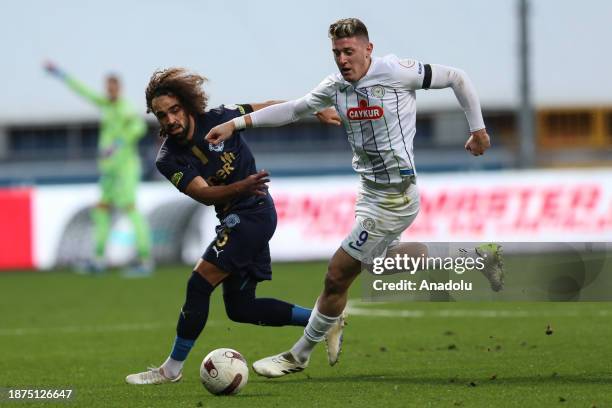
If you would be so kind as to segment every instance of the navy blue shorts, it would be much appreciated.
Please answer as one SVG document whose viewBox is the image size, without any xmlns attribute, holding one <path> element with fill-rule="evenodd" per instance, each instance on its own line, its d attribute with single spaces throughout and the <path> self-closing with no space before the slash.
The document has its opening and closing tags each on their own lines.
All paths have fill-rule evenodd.
<svg viewBox="0 0 612 408">
<path fill-rule="evenodd" d="M 271 260 L 269 246 L 269 241 L 273 236 L 277 223 L 277 215 L 272 199 L 260 201 L 254 208 L 238 210 L 227 215 L 221 220 L 221 224 L 216 227 L 217 236 L 210 244 L 202 257 L 206 261 L 210 262 L 222 270 L 232 275 L 232 281 L 239 281 L 248 280 L 257 282 L 271 279 Z"/>
</svg>

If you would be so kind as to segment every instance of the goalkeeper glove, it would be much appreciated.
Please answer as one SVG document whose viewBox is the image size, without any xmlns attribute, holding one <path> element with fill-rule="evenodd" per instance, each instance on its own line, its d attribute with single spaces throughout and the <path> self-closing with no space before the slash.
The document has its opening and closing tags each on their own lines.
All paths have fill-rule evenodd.
<svg viewBox="0 0 612 408">
<path fill-rule="evenodd" d="M 47 61 L 44 65 L 44 69 L 50 74 L 58 78 L 64 80 L 67 74 L 52 62 L 51 61 Z"/>
</svg>

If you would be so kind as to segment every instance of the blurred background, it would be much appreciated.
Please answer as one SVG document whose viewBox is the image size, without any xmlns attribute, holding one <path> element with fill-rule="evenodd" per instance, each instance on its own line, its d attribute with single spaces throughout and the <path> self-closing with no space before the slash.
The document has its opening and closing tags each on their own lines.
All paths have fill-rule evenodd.
<svg viewBox="0 0 612 408">
<path fill-rule="evenodd" d="M 256 2 L 168 1 L 127 2 L 25 1 L 3 4 L 0 40 L 5 57 L 0 65 L 3 97 L 0 101 L 0 269 L 31 268 L 46 269 L 69 264 L 92 251 L 88 211 L 98 198 L 96 159 L 100 112 L 47 75 L 41 64 L 50 59 L 87 85 L 103 93 L 105 75 L 112 71 L 122 78 L 125 95 L 147 122 L 148 134 L 139 143 L 144 175 L 137 202 L 151 224 L 155 262 L 193 262 L 201 254 L 214 229 L 214 214 L 181 195 L 157 173 L 154 163 L 159 143 L 157 122 L 145 113 L 144 89 L 153 70 L 173 66 L 185 66 L 208 77 L 209 106 L 301 97 L 335 69 L 326 28 L 341 17 L 360 17 L 368 27 L 376 56 L 388 54 L 464 68 L 477 88 L 493 147 L 483 157 L 473 158 L 463 148 L 469 128 L 451 90 L 419 91 L 415 154 L 424 209 L 406 239 L 429 241 L 522 240 L 545 241 L 612 241 L 612 60 L 607 42 L 612 36 L 612 3 L 604 0 L 503 0 L 431 1 L 427 2 L 363 1 Z M 284 128 L 247 131 L 245 135 L 260 168 L 269 169 L 274 177 L 271 187 L 279 212 L 279 227 L 272 244 L 274 260 L 324 259 L 336 249 L 352 222 L 357 177 L 352 173 L 350 148 L 343 130 L 306 120 Z M 111 263 L 122 264 L 133 258 L 131 225 L 116 216 L 107 253 Z"/>
</svg>

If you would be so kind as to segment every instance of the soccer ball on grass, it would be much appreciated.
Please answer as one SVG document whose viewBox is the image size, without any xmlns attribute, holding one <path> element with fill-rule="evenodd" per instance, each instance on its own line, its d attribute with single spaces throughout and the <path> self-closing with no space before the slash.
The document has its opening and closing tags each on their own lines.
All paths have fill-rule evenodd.
<svg viewBox="0 0 612 408">
<path fill-rule="evenodd" d="M 238 393 L 246 384 L 248 380 L 248 366 L 246 360 L 238 351 L 228 348 L 221 348 L 211 351 L 204 359 L 200 368 L 200 377 L 203 385 L 209 392 L 215 395 L 233 395 Z"/>
</svg>

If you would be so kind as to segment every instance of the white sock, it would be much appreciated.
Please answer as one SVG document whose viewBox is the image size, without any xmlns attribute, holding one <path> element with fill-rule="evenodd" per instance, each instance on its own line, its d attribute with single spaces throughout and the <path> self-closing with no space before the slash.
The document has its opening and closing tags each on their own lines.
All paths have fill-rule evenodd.
<svg viewBox="0 0 612 408">
<path fill-rule="evenodd" d="M 312 342 L 307 339 L 304 334 L 294 345 L 291 349 L 291 352 L 298 362 L 302 363 L 306 362 L 309 358 L 314 348 L 319 342 Z"/>
<path fill-rule="evenodd" d="M 320 313 L 317 306 L 315 305 L 310 317 L 308 324 L 304 330 L 304 334 L 292 348 L 291 352 L 296 359 L 300 362 L 304 362 L 308 360 L 316 344 L 322 341 L 327 332 L 338 320 L 339 316 L 334 317 L 326 316 Z"/>
<path fill-rule="evenodd" d="M 170 357 L 165 361 L 161 367 L 165 376 L 172 379 L 176 378 L 181 372 L 185 361 L 179 361 L 175 360 Z"/>
</svg>

